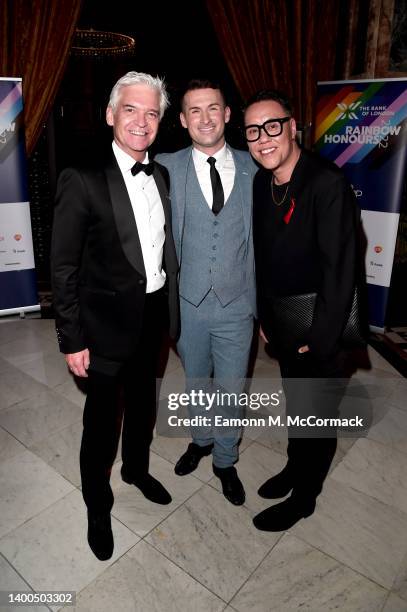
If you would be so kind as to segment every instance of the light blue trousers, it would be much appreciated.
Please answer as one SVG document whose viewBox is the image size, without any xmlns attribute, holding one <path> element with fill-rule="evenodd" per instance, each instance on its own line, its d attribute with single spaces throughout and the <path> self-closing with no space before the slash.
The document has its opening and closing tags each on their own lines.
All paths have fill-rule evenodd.
<svg viewBox="0 0 407 612">
<path fill-rule="evenodd" d="M 188 392 L 199 389 L 209 393 L 226 392 L 232 395 L 227 400 L 215 403 L 209 412 L 201 405 L 195 406 L 189 405 L 190 418 L 197 416 L 212 416 L 212 425 L 191 428 L 192 440 L 201 447 L 214 443 L 213 462 L 216 467 L 222 468 L 231 466 L 238 460 L 238 444 L 241 434 L 241 427 L 215 426 L 214 416 L 218 414 L 221 419 L 240 418 L 243 412 L 239 405 L 233 402 L 234 393 L 240 394 L 244 387 L 253 332 L 253 318 L 251 306 L 245 293 L 224 308 L 221 304 L 212 289 L 198 307 L 181 298 L 180 302 L 181 312 L 181 335 L 177 346 L 185 371 Z"/>
</svg>

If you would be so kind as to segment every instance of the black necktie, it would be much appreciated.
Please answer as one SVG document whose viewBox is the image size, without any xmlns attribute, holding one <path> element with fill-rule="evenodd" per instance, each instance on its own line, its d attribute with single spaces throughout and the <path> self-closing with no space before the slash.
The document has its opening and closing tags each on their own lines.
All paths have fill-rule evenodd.
<svg viewBox="0 0 407 612">
<path fill-rule="evenodd" d="M 131 172 L 133 176 L 137 175 L 139 172 L 144 171 L 147 176 L 149 176 L 153 173 L 154 167 L 154 161 L 150 162 L 151 163 L 144 164 L 138 161 L 133 165 L 132 169 L 131 167 Z"/>
<path fill-rule="evenodd" d="M 215 166 L 216 160 L 214 157 L 210 157 L 206 160 L 210 165 L 210 175 L 212 187 L 213 195 L 213 199 L 212 212 L 216 215 L 220 212 L 224 204 L 224 194 L 220 176 Z"/>
</svg>

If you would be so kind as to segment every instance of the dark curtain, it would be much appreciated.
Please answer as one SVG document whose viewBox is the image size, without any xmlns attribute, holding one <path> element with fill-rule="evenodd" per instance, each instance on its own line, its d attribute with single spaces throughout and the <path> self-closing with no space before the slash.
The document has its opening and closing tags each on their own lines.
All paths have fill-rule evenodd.
<svg viewBox="0 0 407 612">
<path fill-rule="evenodd" d="M 233 78 L 244 101 L 257 90 L 264 88 L 277 88 L 287 93 L 293 100 L 297 118 L 300 123 L 307 124 L 312 122 L 317 81 L 342 78 L 346 59 L 345 55 L 349 39 L 349 28 L 350 18 L 357 7 L 357 0 L 282 0 L 205 0 L 222 50 Z"/>
<path fill-rule="evenodd" d="M 27 154 L 30 155 L 40 134 L 43 125 L 52 106 L 64 72 L 77 20 L 80 12 L 81 0 L 0 0 L 0 76 L 22 77 Z"/>
</svg>

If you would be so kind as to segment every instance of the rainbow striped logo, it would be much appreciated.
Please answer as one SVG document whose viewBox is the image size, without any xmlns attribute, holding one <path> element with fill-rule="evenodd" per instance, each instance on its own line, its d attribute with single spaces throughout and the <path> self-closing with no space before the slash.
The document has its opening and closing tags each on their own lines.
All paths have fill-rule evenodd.
<svg viewBox="0 0 407 612">
<path fill-rule="evenodd" d="M 407 102 L 407 81 L 400 79 L 379 81 L 347 81 L 338 90 L 338 83 L 319 83 L 320 95 L 317 106 L 315 141 L 315 150 L 332 160 L 340 167 L 347 163 L 355 164 L 366 158 L 374 148 L 387 148 L 392 140 L 406 134 Z"/>
</svg>

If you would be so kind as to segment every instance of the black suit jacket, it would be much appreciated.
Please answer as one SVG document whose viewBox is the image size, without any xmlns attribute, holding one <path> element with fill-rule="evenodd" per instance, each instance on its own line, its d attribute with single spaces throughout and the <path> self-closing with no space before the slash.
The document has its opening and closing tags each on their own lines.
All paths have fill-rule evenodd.
<svg viewBox="0 0 407 612">
<path fill-rule="evenodd" d="M 270 241 L 270 207 L 275 206 L 271 197 L 271 172 L 260 169 L 254 180 L 253 211 L 253 228 L 257 283 L 258 305 L 260 320 L 271 329 L 269 300 L 272 295 L 293 295 L 316 292 L 317 296 L 314 318 L 308 341 L 314 355 L 325 358 L 334 353 L 349 313 L 358 272 L 361 268 L 358 245 L 360 213 L 351 188 L 340 169 L 332 163 L 310 152 L 303 150 L 291 177 L 289 192 L 290 201 L 295 205 L 289 224 L 281 222 Z"/>
<path fill-rule="evenodd" d="M 104 168 L 85 170 L 69 168 L 61 173 L 58 182 L 51 251 L 51 270 L 57 333 L 60 349 L 64 353 L 72 353 L 88 348 L 93 355 L 121 363 L 134 352 L 140 333 L 146 286 L 146 277 L 138 231 L 125 183 L 113 153 Z M 165 168 L 156 163 L 153 175 L 162 201 L 165 217 L 164 267 L 167 275 L 170 325 L 170 335 L 175 338 L 178 334 L 179 318 L 177 287 L 178 266 L 171 228 L 171 213 L 168 192 L 168 176 Z"/>
</svg>

